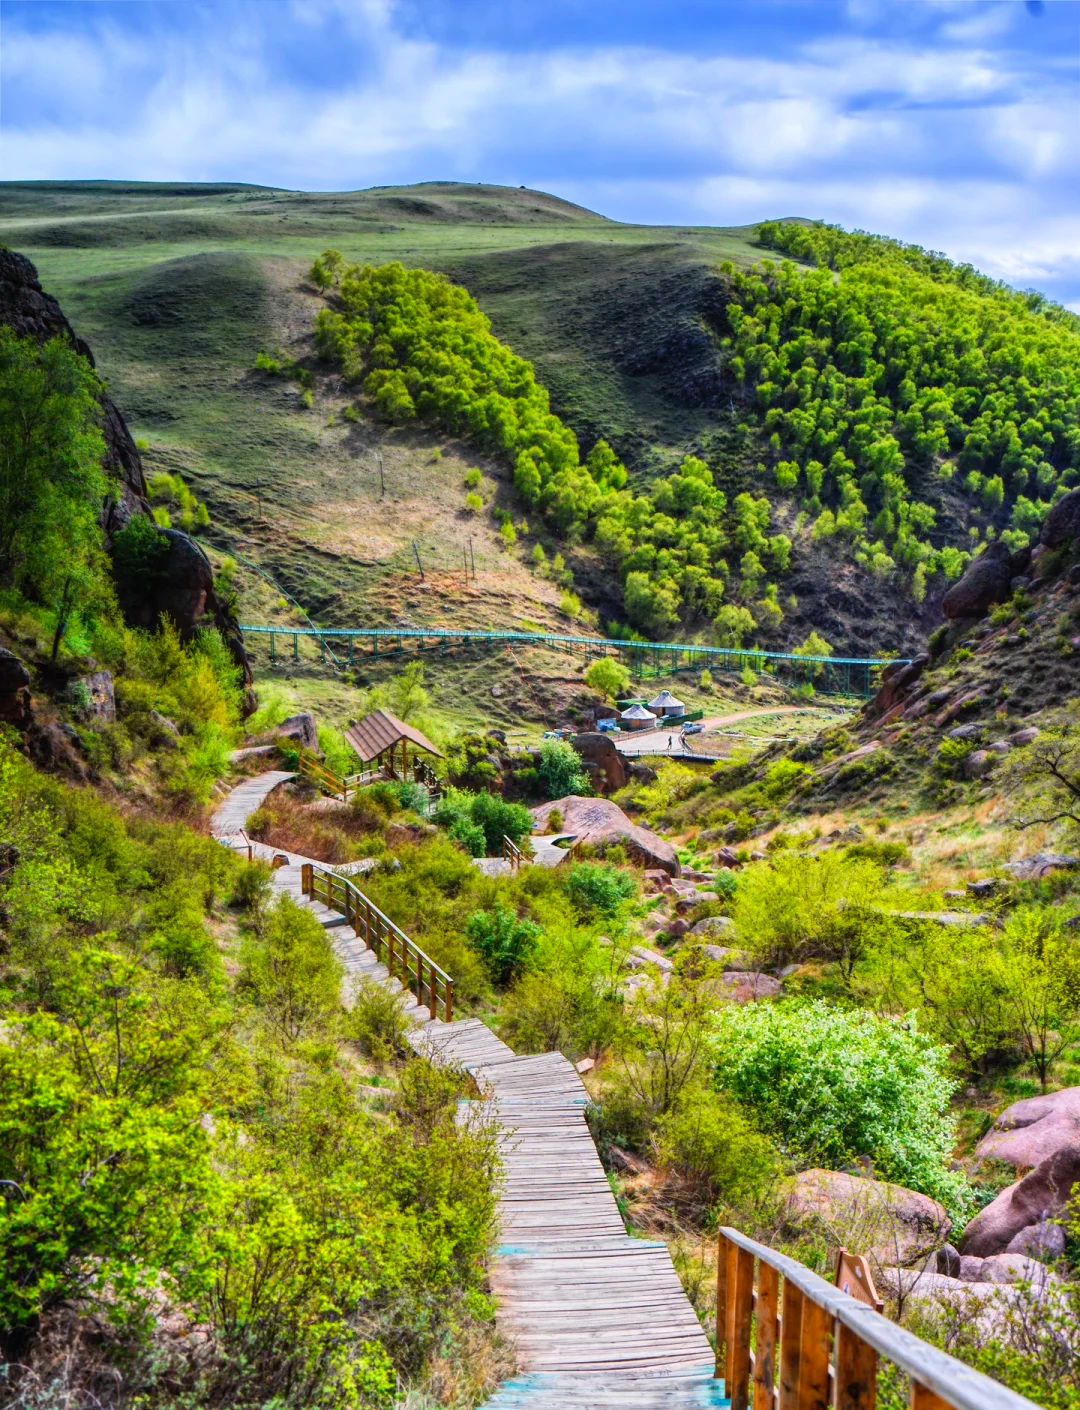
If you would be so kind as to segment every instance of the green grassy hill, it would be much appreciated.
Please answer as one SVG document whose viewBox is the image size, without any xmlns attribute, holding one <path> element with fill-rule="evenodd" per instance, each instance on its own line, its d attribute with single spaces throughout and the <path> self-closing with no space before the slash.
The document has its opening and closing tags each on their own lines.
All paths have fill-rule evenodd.
<svg viewBox="0 0 1080 1410">
<path fill-rule="evenodd" d="M 560 584 L 530 573 L 526 561 L 537 542 L 564 553 L 576 593 L 605 621 L 635 621 L 622 598 L 626 561 L 596 551 L 588 525 L 582 543 L 566 544 L 534 514 L 512 553 L 499 541 L 497 515 L 526 516 L 512 483 L 512 461 L 430 428 L 390 426 L 314 355 L 312 320 L 325 301 L 306 276 L 315 255 L 332 246 L 350 263 L 391 262 L 443 272 L 473 294 L 498 337 L 531 362 L 556 414 L 576 433 L 583 456 L 599 437 L 609 441 L 639 494 L 691 453 L 707 461 L 730 507 L 742 492 L 771 501 L 771 533 L 791 539 L 791 564 L 778 572 L 773 608 L 758 602 L 765 584 L 744 572 L 744 541 L 724 552 L 724 601 L 751 607 L 757 644 L 789 648 L 817 629 L 841 652 L 912 654 L 936 621 L 939 598 L 967 552 L 998 533 L 1032 534 L 1053 493 L 1067 487 L 1076 388 L 1026 404 L 1023 376 L 1051 355 L 1072 365 L 1080 337 L 1046 305 L 1015 306 L 977 274 L 912 256 L 876 237 L 834 237 L 800 221 L 732 229 L 626 226 L 542 192 L 451 183 L 339 193 L 302 193 L 239 185 L 45 182 L 0 184 L 0 240 L 28 254 L 94 354 L 133 430 L 148 443 L 147 468 L 181 472 L 209 505 L 217 544 L 259 561 L 322 622 L 336 625 L 453 619 L 490 626 L 523 614 L 545 626 L 569 623 L 558 609 Z M 749 274 L 772 250 L 817 273 L 795 300 Z M 998 320 L 1017 328 L 1018 368 L 965 356 L 965 338 L 986 339 Z M 298 360 L 315 373 L 310 407 L 300 386 L 252 370 L 260 349 Z M 443 602 L 417 594 L 413 541 L 437 573 L 449 574 Z M 471 536 L 479 573 L 475 593 L 459 598 L 451 583 Z M 474 465 L 484 473 L 484 511 L 465 514 L 463 476 Z M 681 609 L 674 635 L 710 636 L 712 613 Z M 912 346 L 925 361 L 902 382 Z M 958 351 L 942 350 L 954 322 Z M 849 338 L 848 319 L 867 327 Z"/>
</svg>

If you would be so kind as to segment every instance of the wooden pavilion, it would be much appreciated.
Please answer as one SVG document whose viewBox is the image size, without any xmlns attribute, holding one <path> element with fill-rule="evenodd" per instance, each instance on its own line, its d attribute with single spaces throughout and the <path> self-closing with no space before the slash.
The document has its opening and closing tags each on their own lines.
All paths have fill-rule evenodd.
<svg viewBox="0 0 1080 1410">
<path fill-rule="evenodd" d="M 418 751 L 440 758 L 445 757 L 422 732 L 383 709 L 376 709 L 345 731 L 345 739 L 364 764 L 384 769 L 392 776 L 407 777 L 410 747 L 414 756 Z"/>
</svg>

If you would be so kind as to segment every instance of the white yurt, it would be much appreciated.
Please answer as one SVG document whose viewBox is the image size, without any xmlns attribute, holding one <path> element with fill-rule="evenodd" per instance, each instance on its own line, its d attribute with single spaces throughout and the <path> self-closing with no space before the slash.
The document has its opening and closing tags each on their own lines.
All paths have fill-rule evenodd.
<svg viewBox="0 0 1080 1410">
<path fill-rule="evenodd" d="M 685 705 L 665 689 L 654 699 L 649 702 L 649 710 L 661 715 L 682 715 L 685 711 Z"/>
<path fill-rule="evenodd" d="M 646 729 L 656 723 L 657 716 L 640 704 L 636 704 L 621 712 L 620 721 L 623 728 L 634 730 Z"/>
</svg>

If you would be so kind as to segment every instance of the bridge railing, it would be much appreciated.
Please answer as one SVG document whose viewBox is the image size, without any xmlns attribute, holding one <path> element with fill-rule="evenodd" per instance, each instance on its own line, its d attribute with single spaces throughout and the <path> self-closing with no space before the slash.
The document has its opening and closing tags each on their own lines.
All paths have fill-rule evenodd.
<svg viewBox="0 0 1080 1410">
<path fill-rule="evenodd" d="M 312 901 L 318 901 L 345 917 L 347 923 L 406 990 L 415 996 L 417 1003 L 427 1007 L 432 1019 L 442 1017 L 447 1023 L 453 1020 L 453 979 L 366 897 L 362 891 L 348 878 L 314 863 L 302 863 L 301 885 L 303 893 Z"/>
<path fill-rule="evenodd" d="M 397 628 L 330 628 L 306 629 L 244 623 L 241 630 L 253 636 L 269 636 L 271 661 L 276 661 L 276 639 L 291 638 L 294 659 L 299 660 L 300 638 L 314 638 L 323 655 L 331 643 L 348 649 L 348 665 L 352 664 L 355 644 L 369 643 L 373 654 L 404 651 L 406 641 L 415 642 L 418 649 L 484 643 L 543 646 L 563 651 L 583 650 L 590 658 L 618 651 L 642 672 L 647 667 L 657 673 L 708 666 L 720 670 L 782 672 L 796 681 L 809 682 L 821 693 L 847 693 L 869 695 L 875 686 L 874 669 L 904 658 L 850 658 L 834 656 L 806 656 L 792 652 L 773 652 L 749 648 L 719 647 L 693 643 L 654 642 L 549 633 L 421 627 Z"/>
<path fill-rule="evenodd" d="M 924 1341 L 793 1260 L 727 1227 L 718 1232 L 717 1371 L 733 1410 L 873 1410 L 875 1406 L 879 1357 L 891 1362 L 909 1377 L 911 1410 L 1038 1410 L 1034 1403 Z"/>
</svg>

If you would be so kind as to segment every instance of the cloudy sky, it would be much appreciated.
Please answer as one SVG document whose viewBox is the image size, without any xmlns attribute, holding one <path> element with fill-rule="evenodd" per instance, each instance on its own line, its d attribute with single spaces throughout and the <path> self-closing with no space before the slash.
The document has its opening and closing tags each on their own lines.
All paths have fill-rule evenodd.
<svg viewBox="0 0 1080 1410">
<path fill-rule="evenodd" d="M 1080 2 L 1074 0 L 510 0 L 0 0 L 0 178 L 232 179 L 305 189 L 341 189 L 433 179 L 525 184 L 557 193 L 618 219 L 651 223 L 737 224 L 779 214 L 818 217 L 914 240 L 1080 307 Z"/>
</svg>

